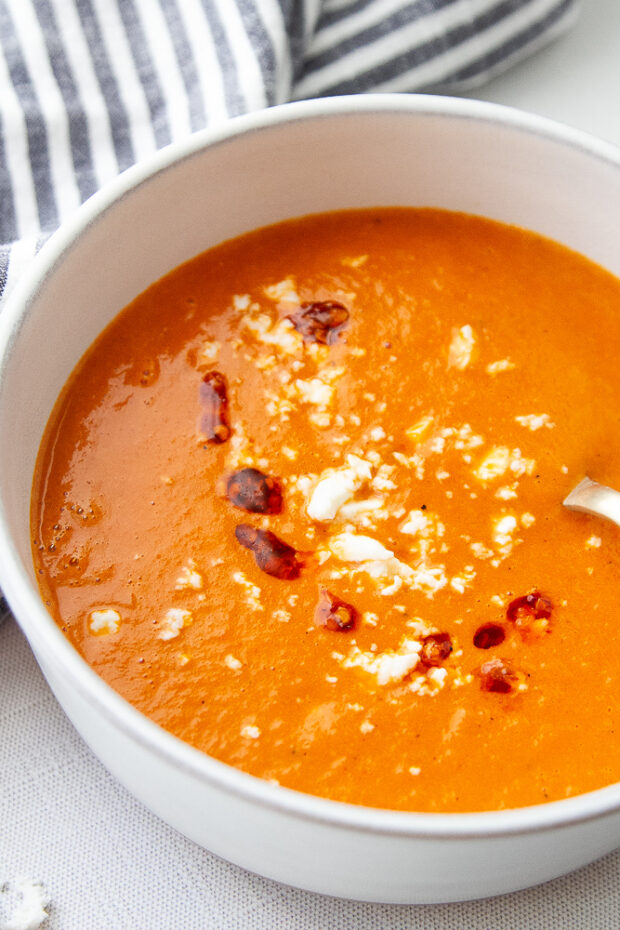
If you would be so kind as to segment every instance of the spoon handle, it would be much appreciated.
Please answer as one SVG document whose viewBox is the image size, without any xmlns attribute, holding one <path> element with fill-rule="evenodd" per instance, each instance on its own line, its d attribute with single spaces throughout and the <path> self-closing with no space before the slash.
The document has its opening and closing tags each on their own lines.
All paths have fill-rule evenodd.
<svg viewBox="0 0 620 930">
<path fill-rule="evenodd" d="M 563 502 L 568 509 L 602 517 L 611 521 L 620 526 L 620 492 L 585 477 L 569 494 Z"/>
</svg>

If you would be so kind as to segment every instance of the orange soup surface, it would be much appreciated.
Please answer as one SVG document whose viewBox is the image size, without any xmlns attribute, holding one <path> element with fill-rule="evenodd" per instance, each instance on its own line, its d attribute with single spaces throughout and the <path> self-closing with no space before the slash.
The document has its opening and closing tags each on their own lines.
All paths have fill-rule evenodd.
<svg viewBox="0 0 620 930">
<path fill-rule="evenodd" d="M 52 615 L 76 649 L 113 688 L 162 727 L 221 761 L 289 788 L 355 804 L 416 811 L 466 811 L 509 808 L 564 798 L 620 780 L 620 689 L 617 684 L 619 529 L 608 523 L 563 509 L 561 501 L 584 474 L 620 486 L 620 378 L 617 361 L 620 282 L 592 263 L 534 234 L 478 218 L 434 210 L 378 209 L 319 214 L 256 231 L 210 250 L 165 276 L 120 313 L 84 357 L 57 404 L 40 449 L 32 502 L 33 554 L 43 596 Z"/>
</svg>

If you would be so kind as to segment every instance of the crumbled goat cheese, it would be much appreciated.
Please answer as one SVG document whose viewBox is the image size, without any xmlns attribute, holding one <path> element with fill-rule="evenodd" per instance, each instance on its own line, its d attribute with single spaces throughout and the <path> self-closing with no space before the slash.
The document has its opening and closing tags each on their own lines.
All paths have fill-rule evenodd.
<svg viewBox="0 0 620 930">
<path fill-rule="evenodd" d="M 245 598 L 246 604 L 254 610 L 259 611 L 264 610 L 264 605 L 260 602 L 261 591 L 260 587 L 250 582 L 243 571 L 235 571 L 232 575 L 232 580 L 234 581 L 245 589 Z"/>
<path fill-rule="evenodd" d="M 512 515 L 507 514 L 501 517 L 494 522 L 493 535 L 495 545 L 498 552 L 502 557 L 507 557 L 512 550 L 515 541 L 513 535 L 518 526 L 516 518 Z M 491 563 L 497 565 L 497 561 Z"/>
<path fill-rule="evenodd" d="M 295 382 L 295 388 L 300 398 L 301 403 L 311 404 L 321 407 L 326 407 L 330 405 L 333 399 L 334 393 L 334 387 L 317 377 L 307 380 L 297 379 Z"/>
<path fill-rule="evenodd" d="M 510 472 L 517 478 L 525 474 L 532 474 L 535 468 L 535 461 L 523 457 L 520 448 L 511 450 L 507 447 L 497 445 L 490 450 L 474 471 L 474 475 L 483 483 L 487 483 Z"/>
<path fill-rule="evenodd" d="M 487 547 L 482 543 L 478 542 L 474 542 L 470 544 L 470 548 L 474 556 L 479 559 L 483 560 L 487 560 L 492 558 L 494 554 L 492 550 Z"/>
<path fill-rule="evenodd" d="M 515 482 L 510 485 L 501 486 L 495 493 L 495 497 L 501 500 L 507 500 L 512 499 L 517 497 L 517 487 L 519 483 Z"/>
<path fill-rule="evenodd" d="M 93 610 L 90 614 L 89 619 L 88 626 L 91 633 L 96 636 L 113 634 L 117 632 L 120 626 L 121 620 L 121 615 L 117 610 L 110 608 Z"/>
<path fill-rule="evenodd" d="M 380 595 L 389 596 L 397 593 L 404 584 L 412 590 L 422 591 L 427 597 L 433 597 L 435 593 L 446 585 L 448 581 L 444 566 L 430 566 L 422 562 L 413 567 L 394 557 L 389 559 L 379 560 L 369 560 L 361 563 L 358 570 L 364 572 L 377 581 L 380 587 Z M 391 582 L 388 587 L 384 583 L 386 578 Z"/>
<path fill-rule="evenodd" d="M 368 259 L 368 254 L 358 255 L 360 256 L 350 257 L 346 257 L 342 259 L 342 264 L 348 267 L 357 268 L 363 265 Z"/>
<path fill-rule="evenodd" d="M 602 541 L 601 537 L 595 535 L 591 535 L 588 539 L 585 544 L 586 548 L 597 548 L 602 545 Z"/>
<path fill-rule="evenodd" d="M 386 517 L 390 514 L 384 510 L 384 499 L 377 497 L 370 498 L 346 502 L 340 507 L 337 514 L 340 520 L 347 522 L 355 522 L 357 519 L 366 517 L 372 514 L 376 516 L 378 512 L 382 512 L 382 516 Z"/>
<path fill-rule="evenodd" d="M 427 672 L 426 678 L 438 689 L 441 689 L 445 684 L 448 673 L 447 669 L 440 667 L 431 667 Z"/>
<path fill-rule="evenodd" d="M 249 309 L 251 303 L 251 299 L 249 294 L 244 294 L 242 295 L 234 295 L 232 299 L 232 304 L 234 309 L 238 312 L 243 312 Z"/>
<path fill-rule="evenodd" d="M 418 665 L 421 645 L 418 641 L 404 639 L 398 651 L 388 651 L 377 654 L 367 651 L 361 651 L 357 645 L 353 646 L 348 656 L 343 657 L 336 654 L 342 668 L 360 668 L 376 678 L 377 685 L 382 686 L 403 680 Z"/>
<path fill-rule="evenodd" d="M 282 609 L 275 609 L 272 615 L 275 620 L 279 622 L 289 622 L 292 616 L 290 612 L 286 610 Z"/>
<path fill-rule="evenodd" d="M 201 590 L 203 585 L 203 580 L 201 575 L 196 570 L 196 563 L 190 559 L 187 564 L 181 568 L 178 578 L 176 579 L 175 588 L 178 590 L 188 589 L 197 590 Z"/>
<path fill-rule="evenodd" d="M 464 593 L 465 589 L 472 583 L 476 576 L 475 570 L 470 566 L 466 566 L 464 570 L 450 579 L 450 587 L 459 593 Z"/>
<path fill-rule="evenodd" d="M 407 437 L 417 442 L 421 439 L 433 422 L 433 418 L 430 416 L 424 416 L 412 426 L 405 430 Z"/>
<path fill-rule="evenodd" d="M 336 557 L 343 561 L 358 562 L 390 560 L 394 555 L 393 551 L 387 549 L 376 540 L 366 535 L 344 532 L 332 538 L 329 543 L 329 549 Z"/>
<path fill-rule="evenodd" d="M 214 340 L 208 340 L 203 343 L 199 353 L 199 362 L 209 363 L 217 358 L 221 348 L 221 343 Z"/>
<path fill-rule="evenodd" d="M 158 638 L 165 641 L 175 638 L 179 635 L 181 630 L 192 622 L 192 615 L 190 611 L 179 608 L 170 608 L 164 616 Z"/>
<path fill-rule="evenodd" d="M 258 726 L 254 725 L 246 725 L 241 728 L 241 736 L 246 739 L 256 740 L 261 736 L 261 732 Z"/>
<path fill-rule="evenodd" d="M 515 421 L 531 431 L 535 431 L 543 427 L 554 428 L 555 425 L 548 414 L 542 414 L 538 415 L 530 414 L 532 415 L 515 416 Z"/>
<path fill-rule="evenodd" d="M 231 654 L 227 654 L 224 659 L 224 663 L 229 669 L 234 670 L 239 670 L 242 668 L 242 664 L 240 660 L 239 660 Z"/>
<path fill-rule="evenodd" d="M 303 344 L 302 337 L 295 330 L 292 323 L 285 317 L 273 324 L 271 317 L 264 313 L 260 313 L 256 316 L 247 316 L 244 320 L 244 325 L 258 341 L 265 345 L 269 345 L 281 350 L 286 354 L 291 355 L 297 354 Z"/>
<path fill-rule="evenodd" d="M 313 519 L 320 521 L 328 521 L 333 520 L 341 506 L 351 499 L 364 482 L 370 479 L 372 474 L 370 464 L 357 456 L 350 454 L 347 458 L 347 466 L 342 468 L 326 472 L 315 487 L 307 507 L 308 515 Z"/>
<path fill-rule="evenodd" d="M 514 369 L 516 366 L 510 359 L 506 358 L 507 359 L 500 360 L 490 363 L 486 367 L 486 372 L 491 375 L 494 375 L 506 371 Z"/>
<path fill-rule="evenodd" d="M 272 285 L 267 286 L 263 288 L 265 294 L 270 300 L 277 301 L 289 302 L 298 304 L 300 300 L 296 287 L 295 281 L 292 277 L 288 277 Z"/>
<path fill-rule="evenodd" d="M 431 521 L 425 513 L 419 510 L 414 510 L 409 513 L 406 520 L 399 528 L 400 532 L 405 534 L 414 535 L 427 532 Z"/>
<path fill-rule="evenodd" d="M 471 326 L 467 324 L 457 328 L 453 329 L 448 354 L 448 367 L 452 367 L 458 370 L 463 370 L 471 363 L 474 348 L 476 343 L 476 336 Z"/>
</svg>

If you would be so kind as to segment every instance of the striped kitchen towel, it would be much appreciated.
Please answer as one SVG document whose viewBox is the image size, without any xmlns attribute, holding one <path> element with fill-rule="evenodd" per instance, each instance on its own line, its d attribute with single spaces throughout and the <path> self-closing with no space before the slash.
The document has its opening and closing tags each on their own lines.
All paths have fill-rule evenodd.
<svg viewBox="0 0 620 930">
<path fill-rule="evenodd" d="M 571 24 L 580 0 L 0 0 L 0 299 L 6 295 L 44 239 L 90 195 L 125 168 L 172 141 L 234 115 L 294 99 L 372 91 L 453 93 L 467 90 L 540 47 Z"/>
</svg>

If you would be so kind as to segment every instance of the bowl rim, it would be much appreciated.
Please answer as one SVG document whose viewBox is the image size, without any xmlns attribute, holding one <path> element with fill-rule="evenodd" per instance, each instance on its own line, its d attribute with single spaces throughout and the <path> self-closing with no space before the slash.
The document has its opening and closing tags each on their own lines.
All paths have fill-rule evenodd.
<svg viewBox="0 0 620 930">
<path fill-rule="evenodd" d="M 517 809 L 459 813 L 425 813 L 372 808 L 330 800 L 269 783 L 205 754 L 164 730 L 136 709 L 100 678 L 66 639 L 44 607 L 35 585 L 23 566 L 8 528 L 4 503 L 0 497 L 0 581 L 5 597 L 36 654 L 42 655 L 41 663 L 68 678 L 80 697 L 126 736 L 188 775 L 248 802 L 300 819 L 362 833 L 442 840 L 511 836 L 569 827 L 620 811 L 620 782 L 575 797 Z M 369 94 L 291 102 L 234 118 L 169 145 L 125 171 L 89 198 L 47 241 L 21 280 L 16 283 L 0 311 L 0 402 L 5 388 L 5 368 L 33 303 L 77 240 L 136 188 L 183 161 L 200 155 L 203 149 L 230 142 L 240 136 L 300 121 L 365 114 L 385 115 L 408 114 L 491 123 L 579 150 L 620 170 L 620 150 L 611 143 L 543 117 L 494 103 L 432 95 Z"/>
</svg>

